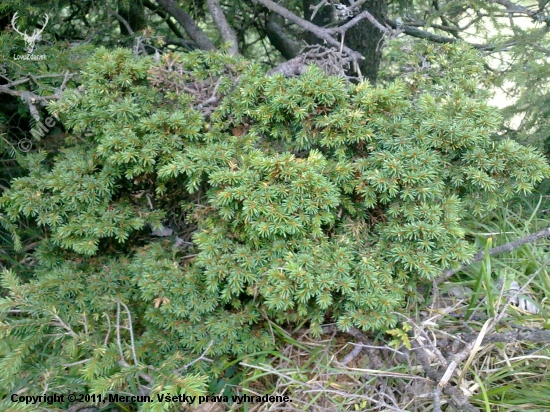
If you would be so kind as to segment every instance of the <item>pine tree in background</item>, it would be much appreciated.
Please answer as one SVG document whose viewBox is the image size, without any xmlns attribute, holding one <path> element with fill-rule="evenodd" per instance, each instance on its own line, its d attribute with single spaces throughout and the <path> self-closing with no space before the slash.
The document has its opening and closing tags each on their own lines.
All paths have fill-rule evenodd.
<svg viewBox="0 0 550 412">
<path fill-rule="evenodd" d="M 536 184 L 550 175 L 550 168 L 538 151 L 492 136 L 500 120 L 482 88 L 482 63 L 475 52 L 460 45 L 418 45 L 399 62 L 404 66 L 424 63 L 425 69 L 375 88 L 366 83 L 351 85 L 312 66 L 301 77 L 265 76 L 259 66 L 222 53 L 165 54 L 158 62 L 123 49 L 97 51 L 82 74 L 82 85 L 48 107 L 77 138 L 53 158 L 42 152 L 25 158 L 28 175 L 14 180 L 0 199 L 5 214 L 14 223 L 22 216 L 34 218 L 47 234 L 36 251 L 38 263 L 33 280 L 22 285 L 13 272 L 5 271 L 2 285 L 11 293 L 0 301 L 2 328 L 0 384 L 13 393 L 25 386 L 28 394 L 71 391 L 158 393 L 204 393 L 206 379 L 221 375 L 230 360 L 275 347 L 266 319 L 285 325 L 307 324 L 317 336 L 323 322 L 336 321 L 340 329 L 382 330 L 396 324 L 396 313 L 420 282 L 432 279 L 448 267 L 457 267 L 473 255 L 474 248 L 465 239 L 461 220 L 468 212 L 481 215 L 512 195 L 531 192 Z M 180 233 L 190 230 L 193 246 L 183 251 L 166 240 L 152 240 L 146 227 L 161 228 L 164 219 L 185 211 L 186 222 L 175 229 Z M 145 411 L 171 407 L 167 403 L 142 405 Z"/>
</svg>

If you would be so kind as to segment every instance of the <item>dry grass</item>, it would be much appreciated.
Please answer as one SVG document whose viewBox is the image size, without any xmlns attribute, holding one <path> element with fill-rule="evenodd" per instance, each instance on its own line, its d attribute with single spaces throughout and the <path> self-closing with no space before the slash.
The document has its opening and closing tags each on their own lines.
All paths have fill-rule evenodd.
<svg viewBox="0 0 550 412">
<path fill-rule="evenodd" d="M 497 259 L 488 256 L 479 264 L 470 268 L 462 277 L 431 285 L 423 305 L 411 305 L 398 330 L 369 336 L 356 330 L 345 333 L 337 332 L 333 325 L 325 325 L 323 339 L 313 340 L 304 329 L 294 333 L 275 329 L 286 345 L 271 358 L 269 364 L 240 363 L 247 369 L 245 380 L 232 391 L 239 393 L 288 395 L 293 402 L 235 405 L 230 410 L 255 411 L 436 411 L 550 411 L 550 288 L 548 239 L 536 245 L 528 245 Z M 515 220 L 509 213 L 502 219 L 496 219 L 481 238 L 482 244 L 489 234 L 499 245 L 537 228 L 550 226 L 547 221 L 537 221 L 533 214 L 528 222 L 519 230 L 513 224 L 526 219 Z"/>
<path fill-rule="evenodd" d="M 381 342 L 355 331 L 351 334 L 334 333 L 332 326 L 324 327 L 327 332 L 323 340 L 312 341 L 306 333 L 286 337 L 287 344 L 281 352 L 269 365 L 241 364 L 252 369 L 241 388 L 243 393 L 288 395 L 293 403 L 248 405 L 248 411 L 302 410 L 307 411 L 334 411 L 338 410 L 363 411 L 415 411 L 468 410 L 505 411 L 510 410 L 541 411 L 550 409 L 550 387 L 547 380 L 550 375 L 550 351 L 548 346 L 550 331 L 544 330 L 546 320 L 543 316 L 526 313 L 502 301 L 495 318 L 474 317 L 467 322 L 462 320 L 469 301 L 443 296 L 439 300 L 447 305 L 425 307 L 416 321 L 410 318 L 403 321 L 413 327 L 408 335 L 410 350 L 403 344 L 396 349 L 383 343 L 387 336 L 380 336 Z M 526 318 L 523 326 L 518 327 L 514 320 Z M 358 353 L 350 361 L 348 355 L 353 352 Z M 545 270 L 541 275 L 548 276 Z"/>
</svg>

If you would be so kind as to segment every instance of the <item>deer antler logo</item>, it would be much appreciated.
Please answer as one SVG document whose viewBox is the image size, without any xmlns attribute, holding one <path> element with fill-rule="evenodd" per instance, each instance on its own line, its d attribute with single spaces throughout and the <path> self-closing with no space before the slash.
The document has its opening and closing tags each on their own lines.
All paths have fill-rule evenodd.
<svg viewBox="0 0 550 412">
<path fill-rule="evenodd" d="M 34 51 L 36 41 L 41 40 L 41 34 L 46 26 L 49 20 L 49 16 L 45 13 L 45 19 L 41 29 L 34 29 L 33 33 L 29 36 L 26 32 L 22 32 L 17 29 L 16 24 L 17 19 L 18 15 L 18 11 L 13 15 L 12 22 L 12 26 L 15 31 L 22 36 L 26 44 L 25 50 L 29 55 Z"/>
</svg>

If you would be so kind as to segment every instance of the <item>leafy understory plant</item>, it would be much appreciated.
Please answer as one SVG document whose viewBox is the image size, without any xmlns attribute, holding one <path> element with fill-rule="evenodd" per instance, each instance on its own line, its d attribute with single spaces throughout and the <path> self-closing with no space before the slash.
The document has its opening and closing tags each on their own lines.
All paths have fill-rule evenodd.
<svg viewBox="0 0 550 412">
<path fill-rule="evenodd" d="M 300 77 L 265 76 L 259 66 L 221 53 L 166 54 L 157 62 L 122 49 L 97 51 L 82 74 L 82 85 L 48 106 L 78 138 L 57 153 L 30 154 L 23 159 L 29 175 L 14 180 L 0 199 L 4 214 L 15 224 L 20 217 L 33 218 L 47 233 L 35 253 L 38 263 L 30 283 L 20 284 L 15 273 L 4 273 L 4 286 L 10 293 L 0 301 L 3 336 L 0 385 L 34 394 L 71 387 L 100 393 L 140 391 L 146 393 L 205 391 L 205 377 L 221 377 L 232 358 L 268 350 L 276 345 L 268 319 L 281 325 L 307 325 L 315 336 L 321 333 L 321 324 L 334 319 L 339 329 L 382 330 L 396 327 L 398 310 L 420 282 L 434 278 L 445 268 L 456 268 L 473 255 L 474 247 L 465 240 L 461 219 L 468 213 L 481 215 L 512 194 L 529 192 L 550 173 L 546 160 L 534 149 L 493 137 L 500 119 L 478 87 L 484 69 L 475 52 L 458 44 L 422 47 L 418 50 L 434 72 L 428 76 L 407 76 L 375 88 L 367 83 L 351 85 L 312 66 Z M 183 214 L 175 233 L 188 233 L 193 245 L 186 249 L 172 249 L 172 242 L 148 237 L 148 225 L 157 228 Z M 143 404 L 144 411 L 171 407 L 167 404 Z"/>
</svg>

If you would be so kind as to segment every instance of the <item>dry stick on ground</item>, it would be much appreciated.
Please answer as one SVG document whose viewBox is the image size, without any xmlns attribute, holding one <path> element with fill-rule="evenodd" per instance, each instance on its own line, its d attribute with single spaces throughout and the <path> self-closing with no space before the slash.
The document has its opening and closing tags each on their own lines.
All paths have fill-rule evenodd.
<svg viewBox="0 0 550 412">
<path fill-rule="evenodd" d="M 436 387 L 429 394 L 434 403 L 434 408 L 440 404 L 440 390 L 436 389 L 439 387 L 444 393 L 450 397 L 450 402 L 461 411 L 472 412 L 480 412 L 469 401 L 467 397 L 459 390 L 452 386 L 438 384 L 442 382 L 448 382 L 458 363 L 455 359 L 444 358 L 441 353 L 430 340 L 423 328 L 427 325 L 417 325 L 411 318 L 406 318 L 407 322 L 414 326 L 415 336 L 411 339 L 412 351 L 416 356 L 418 362 L 424 371 L 427 377 L 432 380 Z M 427 349 L 438 355 L 439 364 L 451 373 L 439 371 L 439 367 L 432 367 Z M 405 353 L 411 353 L 406 349 L 404 349 Z"/>
<path fill-rule="evenodd" d="M 483 338 L 482 344 L 495 343 L 529 342 L 536 343 L 546 343 L 550 342 L 550 330 L 534 329 L 536 330 L 523 330 L 509 331 L 501 333 L 495 333 L 487 335 Z M 475 338 L 475 334 L 469 334 L 463 337 L 469 341 Z"/>
<path fill-rule="evenodd" d="M 416 358 L 424 370 L 427 376 L 437 385 L 430 394 L 434 403 L 434 411 L 440 408 L 441 401 L 440 396 L 441 390 L 450 397 L 450 401 L 461 410 L 469 412 L 478 411 L 461 391 L 448 384 L 459 363 L 468 358 L 463 368 L 462 376 L 467 370 L 469 365 L 482 345 L 493 342 L 508 342 L 516 340 L 527 340 L 537 342 L 547 342 L 550 338 L 550 332 L 542 330 L 530 331 L 512 331 L 503 333 L 491 334 L 498 323 L 503 319 L 510 304 L 520 293 L 524 292 L 527 287 L 550 262 L 550 259 L 543 263 L 539 269 L 531 276 L 522 288 L 511 293 L 506 303 L 493 319 L 489 319 L 479 333 L 471 334 L 464 338 L 469 341 L 459 353 L 442 359 L 443 355 L 439 352 L 439 366 L 435 367 L 430 364 L 429 356 L 426 349 L 433 351 L 437 349 L 433 344 L 426 346 L 425 340 L 429 338 L 421 326 L 415 325 L 415 328 L 422 332 L 412 339 L 413 348 Z M 543 238 L 544 230 L 523 239 L 499 247 L 492 253 L 499 253 L 510 250 L 535 239 Z M 352 330 L 350 334 L 360 342 L 367 340 L 366 336 L 357 330 Z M 355 349 L 343 359 L 342 363 L 348 363 L 360 353 Z M 380 365 L 379 369 L 384 369 L 379 359 Z M 412 320 L 408 319 L 411 324 L 416 324 Z M 442 366 L 445 370 L 441 371 Z M 381 347 L 376 349 L 385 349 Z"/>
<path fill-rule="evenodd" d="M 493 319 L 489 319 L 484 326 L 479 334 L 460 352 L 447 358 L 447 362 L 449 365 L 447 372 L 442 373 L 432 368 L 429 362 L 426 352 L 415 339 L 415 352 L 428 377 L 442 385 L 444 393 L 448 394 L 452 398 L 453 402 L 458 402 L 460 407 L 464 408 L 465 411 L 473 411 L 478 409 L 472 407 L 462 393 L 458 393 L 454 387 L 447 385 L 448 380 L 454 371 L 458 363 L 468 358 L 461 376 L 466 372 L 467 366 L 472 359 L 480 345 L 482 345 L 484 339 L 496 326 L 504 317 L 508 308 L 513 300 L 521 293 L 523 293 L 527 287 L 540 273 L 550 262 L 550 258 L 542 263 L 540 267 L 527 281 L 523 287 L 511 293 L 506 303 L 497 315 Z M 501 246 L 499 253 L 503 251 L 512 250 L 510 244 L 521 245 L 527 243 L 523 239 L 539 239 L 544 231 L 549 231 L 549 228 L 520 240 Z M 443 378 L 446 378 L 445 382 Z"/>
<path fill-rule="evenodd" d="M 366 400 L 380 407 L 386 408 L 388 410 L 402 412 L 406 412 L 395 405 L 395 407 L 387 404 L 383 401 L 378 400 L 369 396 L 360 394 L 351 394 L 341 391 L 328 389 L 317 384 L 317 385 L 306 382 L 299 381 L 293 378 L 289 375 L 281 372 L 267 365 L 252 365 L 244 362 L 240 362 L 241 365 L 247 367 L 260 370 L 272 374 L 281 378 L 286 382 L 295 384 L 298 387 L 302 387 L 309 388 L 303 392 L 306 393 L 328 393 L 338 395 L 347 398 L 354 398 Z"/>
<path fill-rule="evenodd" d="M 436 350 L 441 365 L 433 368 L 430 363 L 424 340 L 429 338 L 420 325 L 416 327 L 424 333 L 418 334 L 412 341 L 416 358 L 425 371 L 427 377 L 433 381 L 435 386 L 430 396 L 433 400 L 434 411 L 440 410 L 441 401 L 440 397 L 441 391 L 450 397 L 450 401 L 460 410 L 469 412 L 478 411 L 469 401 L 467 396 L 455 387 L 448 384 L 459 363 L 468 358 L 462 374 L 466 372 L 469 364 L 473 359 L 481 345 L 492 342 L 510 341 L 523 339 L 538 342 L 547 342 L 550 338 L 550 331 L 515 331 L 495 334 L 491 333 L 504 316 L 511 302 L 521 293 L 550 262 L 550 258 L 532 275 L 522 288 L 511 293 L 506 303 L 494 319 L 488 319 L 481 332 L 468 335 L 466 344 L 462 351 L 452 356 L 444 357 L 434 344 L 427 346 L 431 350 Z M 495 255 L 500 253 L 512 251 L 522 246 L 550 236 L 550 227 L 517 240 L 494 248 L 489 251 L 489 255 Z M 358 330 L 353 329 L 349 332 L 359 343 L 340 363 L 345 365 L 351 362 L 362 351 L 358 348 L 369 339 Z M 371 346 L 369 356 L 376 365 L 376 369 L 384 369 L 383 363 Z M 474 262 L 482 260 L 485 254 L 483 250 L 474 255 Z M 324 327 L 324 333 L 329 332 L 333 327 Z M 446 369 L 443 371 L 438 369 L 442 367 Z M 415 323 L 409 319 L 412 324 Z"/>
<path fill-rule="evenodd" d="M 374 349 L 366 348 L 369 358 L 375 369 L 384 369 L 384 364 L 379 356 Z M 348 333 L 355 338 L 361 343 L 368 344 L 366 345 L 372 346 L 370 340 L 362 333 L 356 328 L 352 328 Z"/>
<path fill-rule="evenodd" d="M 341 364 L 345 366 L 347 365 L 357 357 L 363 349 L 365 347 L 359 344 L 355 344 L 353 349 L 340 361 L 340 365 Z"/>
<path fill-rule="evenodd" d="M 510 252 L 524 245 L 532 243 L 544 238 L 550 237 L 550 228 L 546 228 L 522 238 L 491 249 L 489 251 L 489 255 L 491 256 L 506 252 Z M 482 261 L 485 256 L 485 250 L 481 250 L 476 253 L 471 261 L 462 265 L 459 269 L 446 269 L 443 273 L 435 282 L 439 284 L 455 274 L 467 268 L 472 264 L 476 262 Z"/>
<path fill-rule="evenodd" d="M 414 339 L 412 343 L 415 355 L 427 376 L 435 383 L 440 381 L 444 374 L 433 368 L 430 364 L 428 355 L 424 348 Z M 479 412 L 479 409 L 475 408 L 469 401 L 467 397 L 459 390 L 452 386 L 447 385 L 442 388 L 444 393 L 450 397 L 452 403 L 462 411 L 469 412 Z"/>
</svg>

